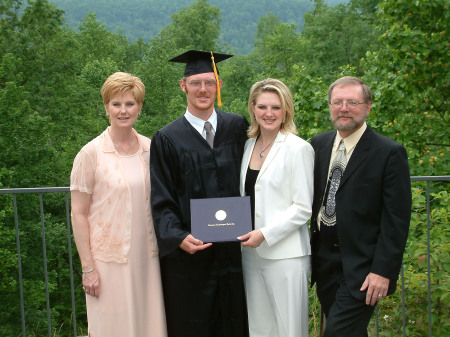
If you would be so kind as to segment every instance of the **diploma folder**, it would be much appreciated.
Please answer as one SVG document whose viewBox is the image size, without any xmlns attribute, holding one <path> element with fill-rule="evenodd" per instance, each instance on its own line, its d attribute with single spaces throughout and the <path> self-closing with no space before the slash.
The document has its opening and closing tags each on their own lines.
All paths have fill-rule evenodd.
<svg viewBox="0 0 450 337">
<path fill-rule="evenodd" d="M 250 203 L 250 196 L 244 197 L 209 198 L 205 199 L 190 199 L 191 209 L 191 232 L 194 237 L 206 243 L 213 242 L 226 242 L 239 241 L 236 237 L 246 234 L 252 230 Z"/>
</svg>

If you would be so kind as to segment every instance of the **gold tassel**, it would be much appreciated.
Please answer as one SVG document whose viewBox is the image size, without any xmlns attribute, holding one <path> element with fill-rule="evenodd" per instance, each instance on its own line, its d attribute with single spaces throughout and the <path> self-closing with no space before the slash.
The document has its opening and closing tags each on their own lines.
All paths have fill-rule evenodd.
<svg viewBox="0 0 450 337">
<path fill-rule="evenodd" d="M 217 85 L 217 105 L 220 106 L 222 105 L 221 98 L 220 88 L 220 84 L 218 75 L 214 60 L 213 52 L 211 50 L 211 56 L 214 73 L 216 79 Z"/>
</svg>

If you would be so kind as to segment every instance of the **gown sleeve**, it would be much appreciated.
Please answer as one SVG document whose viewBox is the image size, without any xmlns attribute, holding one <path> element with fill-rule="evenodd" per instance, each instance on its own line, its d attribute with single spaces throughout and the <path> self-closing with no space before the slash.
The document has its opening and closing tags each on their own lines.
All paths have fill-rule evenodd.
<svg viewBox="0 0 450 337">
<path fill-rule="evenodd" d="M 153 219 L 161 258 L 175 251 L 183 240 L 190 234 L 182 225 L 182 218 L 177 195 L 177 190 L 178 182 L 175 175 L 177 162 L 175 158 L 176 152 L 169 140 L 162 134 L 158 131 L 154 135 L 151 142 L 150 161 L 151 193 L 151 202 Z"/>
</svg>

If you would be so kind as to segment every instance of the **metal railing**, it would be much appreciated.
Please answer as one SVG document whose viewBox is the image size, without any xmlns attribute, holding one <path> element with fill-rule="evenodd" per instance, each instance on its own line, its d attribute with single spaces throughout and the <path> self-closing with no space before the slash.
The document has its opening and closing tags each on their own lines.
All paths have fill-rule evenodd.
<svg viewBox="0 0 450 337">
<path fill-rule="evenodd" d="M 25 310 L 24 303 L 23 276 L 21 248 L 17 199 L 16 195 L 27 194 L 38 194 L 39 198 L 39 203 L 42 243 L 42 251 L 43 255 L 47 318 L 47 328 L 49 337 L 53 336 L 50 312 L 50 303 L 49 286 L 47 264 L 47 248 L 45 230 L 45 216 L 44 209 L 43 194 L 50 193 L 64 193 L 65 203 L 65 216 L 66 222 L 68 255 L 70 274 L 70 280 L 72 312 L 73 336 L 77 336 L 77 321 L 75 303 L 75 297 L 73 273 L 72 250 L 72 241 L 69 198 L 69 187 L 50 187 L 48 188 L 26 188 L 0 189 L 0 196 L 5 195 L 12 195 L 13 200 L 14 220 L 16 237 L 17 255 L 19 286 L 22 336 L 27 336 L 26 331 Z M 426 194 L 427 220 L 427 253 L 428 259 L 427 264 L 428 276 L 428 324 L 429 336 L 432 336 L 431 294 L 430 293 L 431 286 L 430 273 L 431 268 L 430 259 L 430 182 L 446 182 L 450 181 L 450 176 L 437 176 L 433 177 L 423 176 L 411 177 L 411 182 L 426 182 L 427 186 Z M 406 336 L 405 307 L 405 296 L 404 271 L 402 266 L 401 274 L 402 304 L 403 336 Z M 376 323 L 377 337 L 379 332 L 378 317 L 378 307 L 376 313 Z"/>
<path fill-rule="evenodd" d="M 72 244 L 71 235 L 71 227 L 70 214 L 69 197 L 70 187 L 49 187 L 47 188 L 24 188 L 0 189 L 0 195 L 12 194 L 13 199 L 14 219 L 16 239 L 18 266 L 19 287 L 21 314 L 21 322 L 22 336 L 27 336 L 26 331 L 26 327 L 24 301 L 24 293 L 23 286 L 21 245 L 20 238 L 17 199 L 17 194 L 39 194 L 39 200 L 40 216 L 42 239 L 42 247 L 43 255 L 46 301 L 48 336 L 52 337 L 52 326 L 50 316 L 50 300 L 48 284 L 47 255 L 47 248 L 45 230 L 44 211 L 43 194 L 48 193 L 63 192 L 65 197 L 65 206 L 69 260 L 70 280 L 72 308 L 73 331 L 75 336 L 77 336 L 77 324 L 75 306 L 75 295 L 73 277 Z"/>
<path fill-rule="evenodd" d="M 427 231 L 426 229 L 427 235 L 427 283 L 428 319 L 428 336 L 432 337 L 432 312 L 431 289 L 431 265 L 430 242 L 431 215 L 430 198 L 431 193 L 430 190 L 430 182 L 450 182 L 450 176 L 411 176 L 411 182 L 426 182 L 426 195 Z M 401 284 L 402 313 L 402 336 L 406 337 L 406 310 L 405 289 L 404 268 L 404 264 L 402 263 L 400 274 Z M 379 336 L 379 309 L 377 305 L 376 310 L 376 327 L 377 337 Z"/>
</svg>

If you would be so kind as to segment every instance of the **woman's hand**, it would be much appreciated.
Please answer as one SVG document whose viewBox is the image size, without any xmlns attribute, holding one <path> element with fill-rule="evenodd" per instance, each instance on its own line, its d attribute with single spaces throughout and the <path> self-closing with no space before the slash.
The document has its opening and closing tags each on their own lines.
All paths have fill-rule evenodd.
<svg viewBox="0 0 450 337">
<path fill-rule="evenodd" d="M 84 290 L 87 295 L 93 296 L 98 298 L 100 294 L 100 280 L 99 275 L 96 269 L 95 269 L 91 272 L 87 273 L 83 273 L 82 281 Z"/>
<path fill-rule="evenodd" d="M 254 230 L 242 236 L 238 237 L 238 240 L 240 240 L 242 245 L 245 246 L 249 246 L 253 248 L 255 248 L 259 247 L 261 243 L 265 240 L 264 236 L 260 230 L 258 229 L 259 230 Z"/>
</svg>

